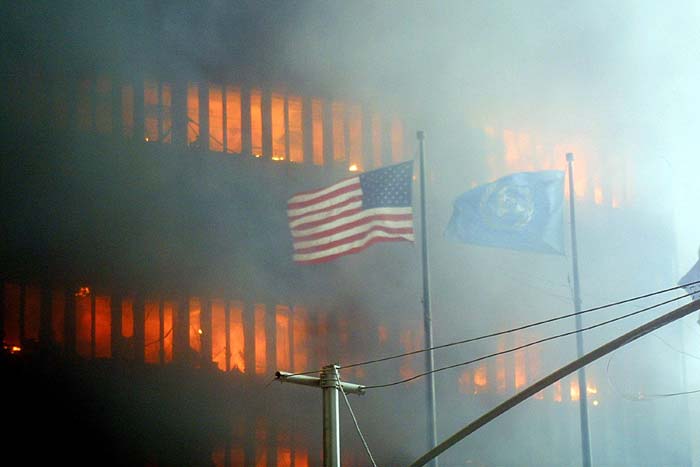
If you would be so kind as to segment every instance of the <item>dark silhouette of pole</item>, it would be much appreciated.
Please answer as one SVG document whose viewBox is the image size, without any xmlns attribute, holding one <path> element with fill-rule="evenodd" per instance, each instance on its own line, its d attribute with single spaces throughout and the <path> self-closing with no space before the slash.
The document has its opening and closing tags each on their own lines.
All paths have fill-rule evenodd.
<svg viewBox="0 0 700 467">
<path fill-rule="evenodd" d="M 417 131 L 420 153 L 420 173 L 421 177 L 420 192 L 422 251 L 423 300 L 424 318 L 424 333 L 426 349 L 433 349 L 433 337 L 432 320 L 430 303 L 429 270 L 427 242 L 426 201 L 426 175 L 424 149 L 424 131 Z M 426 369 L 428 373 L 427 382 L 428 386 L 427 395 L 428 421 L 428 441 L 430 450 L 437 445 L 436 408 L 434 366 L 433 351 L 429 350 L 426 354 Z M 434 458 L 432 465 L 438 467 L 438 461 Z"/>
<path fill-rule="evenodd" d="M 573 153 L 566 153 L 566 159 L 568 164 L 569 178 L 570 211 L 571 231 L 571 243 L 573 270 L 574 308 L 576 313 L 575 320 L 577 335 L 576 333 L 577 355 L 580 359 L 583 354 L 583 338 L 581 330 L 582 326 L 580 293 L 577 250 L 577 245 L 575 215 L 575 197 L 573 173 L 573 162 L 574 158 Z M 582 457 L 582 467 L 591 467 L 591 455 L 589 429 L 587 401 L 587 388 L 585 368 L 581 367 L 578 371 L 579 403 L 580 409 L 580 425 Z"/>
<path fill-rule="evenodd" d="M 700 300 L 696 300 L 644 324 L 614 339 L 548 375 L 497 406 L 460 430 L 412 463 L 409 467 L 422 467 L 429 461 L 448 449 L 467 436 L 497 417 L 549 386 L 588 364 L 631 342 L 645 335 L 686 316 L 700 309 Z"/>
</svg>

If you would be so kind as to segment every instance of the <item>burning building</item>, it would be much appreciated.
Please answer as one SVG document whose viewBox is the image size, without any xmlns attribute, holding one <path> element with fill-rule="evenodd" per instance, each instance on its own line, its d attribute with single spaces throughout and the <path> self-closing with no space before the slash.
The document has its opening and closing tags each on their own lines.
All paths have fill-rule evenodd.
<svg viewBox="0 0 700 467">
<path fill-rule="evenodd" d="M 5 6 L 3 24 L 11 39 L 3 75 L 2 148 L 2 320 L 5 422 L 18 431 L 10 438 L 25 449 L 49 447 L 45 461 L 68 456 L 77 443 L 86 459 L 101 461 L 105 455 L 132 465 L 308 466 L 321 465 L 320 393 L 269 385 L 276 370 L 307 372 L 335 362 L 350 364 L 377 356 L 416 351 L 424 346 L 419 249 L 410 244 L 387 244 L 336 262 L 310 266 L 294 265 L 285 208 L 291 194 L 330 184 L 345 176 L 416 158 L 415 132 L 423 122 L 411 114 L 412 104 L 398 105 L 394 94 L 351 93 L 352 85 L 335 78 L 300 76 L 276 62 L 274 36 L 261 34 L 281 13 L 246 4 L 226 11 L 236 29 L 224 35 L 232 42 L 224 48 L 209 43 L 217 34 L 206 26 L 218 10 L 209 4 L 186 7 L 144 1 L 120 8 L 103 1 L 84 8 L 37 1 L 26 10 Z M 523 260 L 510 251 L 458 248 L 441 238 L 451 200 L 460 192 L 510 172 L 564 168 L 563 154 L 576 153 L 576 199 L 580 208 L 582 241 L 589 249 L 581 264 L 590 305 L 665 287 L 674 280 L 673 257 L 649 245 L 673 246 L 665 217 L 639 220 L 639 206 L 645 202 L 629 150 L 610 159 L 596 141 L 495 124 L 484 119 L 479 125 L 435 124 L 429 131 L 429 210 L 436 339 L 440 344 L 570 311 L 567 258 L 532 255 Z M 481 439 L 446 457 L 456 462 L 551 464 L 570 459 L 577 446 L 579 386 L 567 378 L 529 400 L 526 413 L 538 413 L 534 426 L 524 411 L 485 430 Z M 451 434 L 465 421 L 575 356 L 573 343 L 528 348 L 443 373 L 437 382 L 439 437 Z M 390 393 L 387 388 L 365 395 L 356 410 L 382 465 L 405 465 L 425 450 L 424 388 L 419 378 Z M 597 458 L 632 464 L 641 457 L 680 462 L 691 454 L 686 437 L 675 452 L 659 452 L 657 443 L 636 452 L 622 441 L 648 413 L 616 402 L 604 368 L 592 367 L 585 396 L 590 402 L 592 445 L 627 446 L 610 452 L 596 451 Z M 343 378 L 365 385 L 410 378 L 425 371 L 422 355 L 413 355 L 386 366 L 356 366 L 343 372 Z M 438 367 L 518 346 L 547 335 L 536 331 L 499 338 L 498 342 L 436 354 Z M 344 426 L 343 465 L 368 465 L 349 422 Z M 656 411 L 651 418 L 658 431 L 674 421 Z M 630 242 L 629 224 L 649 234 Z M 469 157 L 446 161 L 439 154 L 470 152 Z M 183 28 L 199 31 L 185 40 L 177 37 Z M 626 277 L 632 269 L 645 271 L 644 279 Z M 506 436 L 514 451 L 498 449 Z M 677 414 L 683 406 L 670 404 L 667 409 Z M 607 281 L 594 271 L 605 269 Z M 253 16 L 263 24 L 247 24 Z"/>
</svg>

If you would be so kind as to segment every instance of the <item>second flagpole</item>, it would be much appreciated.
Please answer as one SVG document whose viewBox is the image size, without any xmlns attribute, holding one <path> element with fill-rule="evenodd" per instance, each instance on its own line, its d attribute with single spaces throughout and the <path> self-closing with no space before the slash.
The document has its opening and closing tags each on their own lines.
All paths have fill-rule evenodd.
<svg viewBox="0 0 700 467">
<path fill-rule="evenodd" d="M 437 445 L 436 408 L 435 385 L 434 371 L 433 340 L 432 318 L 430 303 L 429 268 L 427 242 L 426 201 L 425 195 L 427 179 L 425 166 L 424 143 L 424 131 L 417 131 L 417 138 L 419 142 L 420 170 L 420 196 L 422 251 L 423 302 L 424 318 L 424 332 L 426 352 L 426 363 L 428 387 L 427 394 L 428 422 L 428 441 L 430 450 Z M 431 466 L 438 467 L 438 459 L 433 459 Z"/>
<path fill-rule="evenodd" d="M 580 315 L 581 305 L 578 266 L 577 246 L 575 216 L 575 195 L 573 177 L 573 161 L 574 157 L 572 153 L 567 153 L 566 158 L 568 164 L 569 178 L 570 215 L 571 223 L 571 242 L 573 269 L 574 305 L 576 314 L 575 319 L 576 325 L 577 355 L 579 359 L 583 354 L 582 320 Z M 580 422 L 582 457 L 582 467 L 591 467 L 591 455 L 588 416 L 587 401 L 587 388 L 585 368 L 581 367 L 578 371 L 579 403 L 580 407 Z"/>
</svg>

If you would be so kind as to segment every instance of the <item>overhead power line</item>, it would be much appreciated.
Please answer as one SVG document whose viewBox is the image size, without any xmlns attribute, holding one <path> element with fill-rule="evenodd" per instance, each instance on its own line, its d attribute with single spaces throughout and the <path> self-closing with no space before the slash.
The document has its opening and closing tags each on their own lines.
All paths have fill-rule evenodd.
<svg viewBox="0 0 700 467">
<path fill-rule="evenodd" d="M 426 352 L 478 341 L 511 333 L 516 332 L 565 319 L 620 305 L 676 290 L 700 283 L 700 281 L 692 282 L 626 299 L 587 309 L 531 323 L 501 331 L 430 347 L 374 359 L 354 363 L 345 365 L 340 365 L 341 370 L 344 369 L 378 363 L 414 355 Z M 316 374 L 322 371 L 319 369 L 310 371 L 295 373 L 297 375 Z M 689 294 L 679 298 L 687 297 Z"/>
<path fill-rule="evenodd" d="M 624 315 L 593 325 L 576 330 L 563 333 L 536 340 L 525 344 L 501 351 L 482 356 L 474 359 L 443 367 L 434 370 L 429 372 L 425 372 L 414 376 L 389 383 L 376 385 L 368 385 L 364 389 L 376 389 L 394 386 L 409 382 L 427 375 L 462 366 L 474 363 L 490 358 L 524 349 L 534 345 L 564 337 L 597 328 L 641 313 L 692 295 L 693 294 L 686 294 Z"/>
</svg>

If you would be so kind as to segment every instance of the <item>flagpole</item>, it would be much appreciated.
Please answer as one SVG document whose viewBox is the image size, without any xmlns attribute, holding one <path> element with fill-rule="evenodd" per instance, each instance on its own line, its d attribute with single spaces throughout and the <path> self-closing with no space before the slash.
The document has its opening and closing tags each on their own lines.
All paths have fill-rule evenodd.
<svg viewBox="0 0 700 467">
<path fill-rule="evenodd" d="M 424 331 L 426 353 L 427 382 L 428 386 L 427 395 L 428 419 L 428 440 L 430 449 L 434 448 L 437 444 L 436 409 L 435 384 L 434 372 L 433 341 L 432 316 L 431 315 L 429 287 L 429 273 L 427 239 L 428 235 L 427 232 L 425 191 L 427 176 L 426 178 L 424 147 L 424 131 L 417 131 L 417 138 L 419 142 L 420 168 L 421 181 L 420 186 L 421 230 L 422 242 L 422 265 L 423 287 Z M 438 459 L 433 459 L 432 464 L 434 467 L 438 467 Z"/>
<path fill-rule="evenodd" d="M 581 307 L 578 265 L 575 214 L 575 195 L 573 177 L 573 162 L 574 158 L 573 153 L 566 153 L 566 159 L 568 163 L 569 179 L 570 212 L 571 226 L 571 242 L 573 269 L 574 301 L 576 330 L 577 352 L 578 358 L 583 357 L 583 350 L 582 321 L 580 313 Z M 582 456 L 582 467 L 591 467 L 591 456 L 589 430 L 587 402 L 587 388 L 585 368 L 581 367 L 578 371 L 579 403 L 580 409 L 580 424 Z"/>
</svg>

